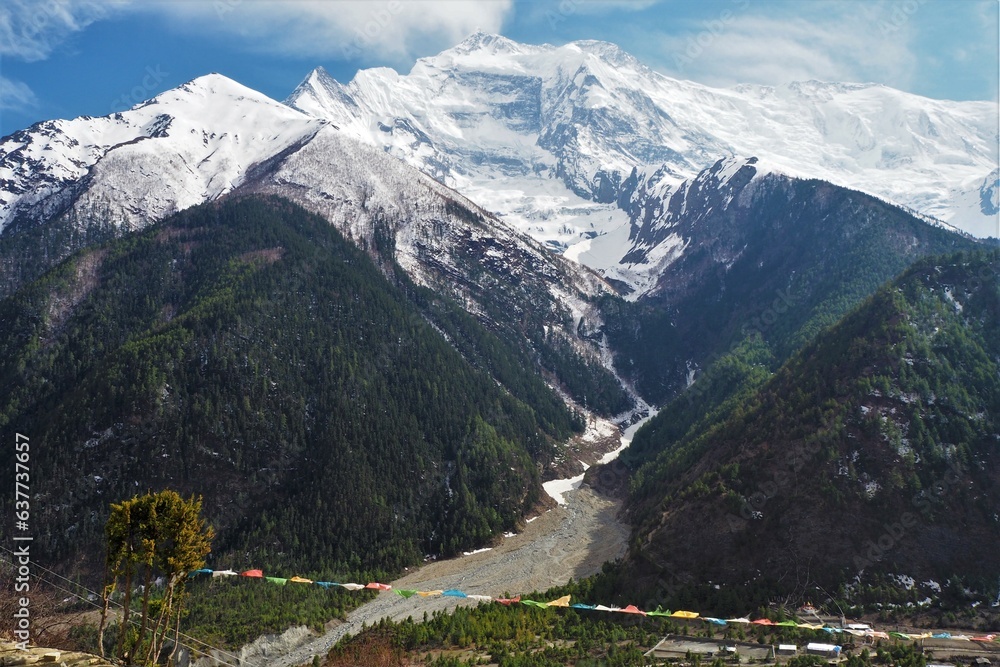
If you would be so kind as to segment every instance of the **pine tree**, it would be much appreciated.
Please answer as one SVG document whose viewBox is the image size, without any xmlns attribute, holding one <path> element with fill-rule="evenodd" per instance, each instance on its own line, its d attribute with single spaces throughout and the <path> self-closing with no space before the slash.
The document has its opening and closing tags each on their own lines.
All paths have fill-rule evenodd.
<svg viewBox="0 0 1000 667">
<path fill-rule="evenodd" d="M 125 592 L 123 615 L 116 650 L 117 657 L 139 664 L 155 664 L 172 629 L 175 633 L 174 652 L 177 646 L 177 638 L 184 601 L 184 587 L 188 573 L 202 567 L 210 550 L 214 532 L 201 517 L 201 499 L 194 497 L 186 500 L 174 491 L 166 490 L 156 493 L 149 493 L 112 505 L 105 531 L 107 554 L 102 618 L 99 630 L 99 645 L 103 654 L 103 634 L 106 627 L 111 596 L 122 579 Z M 141 572 L 144 584 L 141 618 L 134 636 L 129 626 L 131 614 L 131 596 L 133 581 Z M 150 629 L 150 592 L 155 576 L 163 576 L 166 586 L 155 623 Z"/>
</svg>

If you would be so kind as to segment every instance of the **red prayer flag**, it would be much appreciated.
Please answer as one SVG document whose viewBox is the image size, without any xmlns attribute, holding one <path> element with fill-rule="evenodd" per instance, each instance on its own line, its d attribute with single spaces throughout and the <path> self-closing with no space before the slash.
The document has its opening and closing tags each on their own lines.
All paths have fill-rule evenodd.
<svg viewBox="0 0 1000 667">
<path fill-rule="evenodd" d="M 628 605 L 623 609 L 619 610 L 623 613 L 639 614 L 645 616 L 647 613 L 639 609 L 634 605 Z"/>
</svg>

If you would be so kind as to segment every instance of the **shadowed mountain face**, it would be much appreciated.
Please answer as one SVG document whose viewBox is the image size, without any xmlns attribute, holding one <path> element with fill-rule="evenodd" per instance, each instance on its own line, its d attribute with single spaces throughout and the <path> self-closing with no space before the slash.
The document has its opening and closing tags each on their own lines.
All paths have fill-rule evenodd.
<svg viewBox="0 0 1000 667">
<path fill-rule="evenodd" d="M 864 194 L 817 181 L 793 179 L 773 171 L 755 158 L 721 161 L 666 196 L 655 187 L 640 192 L 632 208 L 634 246 L 627 259 L 647 272 L 653 281 L 644 296 L 606 317 L 605 331 L 616 354 L 617 367 L 650 402 L 664 403 L 713 362 L 749 335 L 758 333 L 780 362 L 918 258 L 926 255 L 982 247 L 979 243 L 923 221 L 902 210 Z"/>
</svg>

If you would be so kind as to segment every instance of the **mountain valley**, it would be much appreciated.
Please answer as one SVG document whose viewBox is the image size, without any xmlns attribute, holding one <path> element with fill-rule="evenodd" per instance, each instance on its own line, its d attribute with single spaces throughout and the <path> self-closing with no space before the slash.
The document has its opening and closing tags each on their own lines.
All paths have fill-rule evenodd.
<svg viewBox="0 0 1000 667">
<path fill-rule="evenodd" d="M 551 508 L 546 525 L 585 526 L 607 543 L 580 547 L 555 568 L 587 580 L 565 582 L 566 592 L 603 601 L 741 616 L 754 609 L 781 616 L 809 601 L 886 615 L 975 609 L 982 624 L 998 621 L 1000 500 L 1000 176 L 995 104 L 931 100 L 880 85 L 807 82 L 722 89 L 660 75 L 612 43 L 589 41 L 534 46 L 478 31 L 450 50 L 419 60 L 407 75 L 385 68 L 361 70 L 345 85 L 317 67 L 282 103 L 213 72 L 110 116 L 44 121 L 0 139 L 0 425 L 45 444 L 32 459 L 34 541 L 43 564 L 99 588 L 108 504 L 165 487 L 200 496 L 216 535 L 209 567 L 295 571 L 318 581 L 424 580 L 408 570 L 428 561 L 497 546 Z M 276 630 L 297 613 L 321 624 L 370 598 L 299 599 L 285 590 L 258 599 L 213 581 L 198 588 L 219 596 L 192 611 L 206 638 L 231 643 Z M 542 483 L 566 476 L 592 500 L 585 518 L 544 492 Z M 229 607 L 278 608 L 267 622 L 235 625 Z M 557 537 L 536 537 L 546 563 L 561 560 Z M 490 580 L 484 571 L 449 573 L 449 586 Z M 619 558 L 600 569 L 580 555 L 589 548 Z M 521 567 L 515 582 L 552 582 Z M 618 455 L 619 436 L 632 424 L 638 433 Z M 0 497 L 0 512 L 13 513 L 13 491 Z"/>
</svg>

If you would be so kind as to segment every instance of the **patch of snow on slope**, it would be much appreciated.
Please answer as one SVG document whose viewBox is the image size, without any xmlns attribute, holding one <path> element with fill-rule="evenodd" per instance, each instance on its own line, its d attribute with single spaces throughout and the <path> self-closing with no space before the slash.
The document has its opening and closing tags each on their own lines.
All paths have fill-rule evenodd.
<svg viewBox="0 0 1000 667">
<path fill-rule="evenodd" d="M 649 409 L 647 416 L 637 421 L 626 429 L 622 434 L 620 447 L 606 454 L 599 459 L 598 464 L 606 464 L 616 460 L 621 453 L 630 445 L 637 431 L 647 422 L 656 416 L 659 410 Z"/>
<path fill-rule="evenodd" d="M 542 484 L 543 488 L 547 494 L 555 500 L 560 505 L 565 505 L 567 502 L 565 495 L 570 492 L 577 489 L 582 485 L 584 477 L 584 472 L 579 475 L 568 479 L 553 480 Z"/>
</svg>

